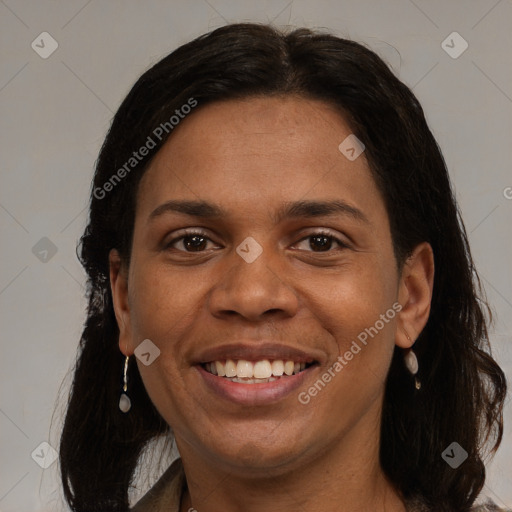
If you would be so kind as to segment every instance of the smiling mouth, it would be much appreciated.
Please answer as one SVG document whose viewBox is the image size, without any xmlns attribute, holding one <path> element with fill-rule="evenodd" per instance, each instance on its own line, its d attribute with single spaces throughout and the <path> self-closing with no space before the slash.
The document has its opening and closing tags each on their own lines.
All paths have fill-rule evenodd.
<svg viewBox="0 0 512 512">
<path fill-rule="evenodd" d="M 229 359 L 225 360 L 217 360 L 200 365 L 209 373 L 236 383 L 249 384 L 261 384 L 275 381 L 299 374 L 317 363 L 296 362 L 292 360 L 273 360 L 265 359 L 257 361 L 238 360 Z"/>
</svg>

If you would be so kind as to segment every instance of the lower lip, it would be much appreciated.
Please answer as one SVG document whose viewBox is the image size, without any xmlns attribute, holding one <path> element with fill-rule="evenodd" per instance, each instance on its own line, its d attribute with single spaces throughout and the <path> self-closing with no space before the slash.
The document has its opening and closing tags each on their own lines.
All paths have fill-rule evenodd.
<svg viewBox="0 0 512 512">
<path fill-rule="evenodd" d="M 271 382 L 256 384 L 246 384 L 234 382 L 226 378 L 214 375 L 204 369 L 201 365 L 197 365 L 196 367 L 209 389 L 224 398 L 241 405 L 262 405 L 276 402 L 286 397 L 303 384 L 305 379 L 315 370 L 316 365 L 311 366 L 297 374 L 283 377 Z"/>
</svg>

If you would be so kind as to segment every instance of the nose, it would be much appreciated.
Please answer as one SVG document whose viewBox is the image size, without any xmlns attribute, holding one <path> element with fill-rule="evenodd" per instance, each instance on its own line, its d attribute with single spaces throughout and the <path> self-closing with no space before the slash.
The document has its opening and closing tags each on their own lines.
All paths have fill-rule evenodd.
<svg viewBox="0 0 512 512">
<path fill-rule="evenodd" d="M 252 322 L 258 322 L 266 319 L 287 318 L 294 316 L 298 308 L 298 297 L 286 279 L 285 261 L 280 261 L 280 256 L 267 247 L 254 261 L 250 262 L 241 257 L 234 249 L 227 258 L 225 262 L 226 266 L 210 293 L 209 304 L 212 314 L 217 317 L 238 316 Z"/>
</svg>

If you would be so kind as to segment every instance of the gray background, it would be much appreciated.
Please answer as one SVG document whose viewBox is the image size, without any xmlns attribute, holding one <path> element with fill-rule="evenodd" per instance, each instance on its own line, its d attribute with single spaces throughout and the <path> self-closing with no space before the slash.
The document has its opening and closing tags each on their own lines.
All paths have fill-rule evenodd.
<svg viewBox="0 0 512 512">
<path fill-rule="evenodd" d="M 1 155 L 0 220 L 1 235 L 0 300 L 1 315 L 0 432 L 0 512 L 63 510 L 57 476 L 57 462 L 43 470 L 30 455 L 45 440 L 56 448 L 63 404 L 62 400 L 50 426 L 58 392 L 66 392 L 84 317 L 84 275 L 75 255 L 75 245 L 84 228 L 93 166 L 113 113 L 138 76 L 156 61 L 181 44 L 206 31 L 233 21 L 272 21 L 279 25 L 325 27 L 338 34 L 368 44 L 389 62 L 420 99 L 449 166 L 475 258 L 496 317 L 491 339 L 495 354 L 508 375 L 512 377 L 511 324 L 512 310 L 511 243 L 512 199 L 512 143 L 512 0 L 398 0 L 244 1 L 215 0 L 167 1 L 42 1 L 0 0 L 1 59 L 0 63 Z M 509 393 L 503 446 L 488 467 L 489 478 L 483 493 L 502 505 L 512 506 L 512 408 Z M 467 50 L 454 60 L 440 44 L 455 30 L 470 44 Z M 30 45 L 45 30 L 58 42 L 58 49 L 45 60 Z M 53 255 L 48 240 L 52 240 L 57 252 Z M 447 41 L 457 51 L 460 43 Z"/>
</svg>

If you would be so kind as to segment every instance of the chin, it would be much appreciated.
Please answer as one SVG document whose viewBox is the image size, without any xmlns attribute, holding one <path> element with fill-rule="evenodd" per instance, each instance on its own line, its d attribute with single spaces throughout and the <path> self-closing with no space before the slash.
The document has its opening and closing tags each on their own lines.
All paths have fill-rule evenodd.
<svg viewBox="0 0 512 512">
<path fill-rule="evenodd" d="M 228 466 L 232 469 L 236 469 L 237 473 L 246 472 L 253 475 L 261 472 L 263 476 L 268 476 L 270 471 L 273 476 L 287 472 L 301 459 L 301 455 L 308 452 L 303 434 L 299 440 L 292 432 L 282 430 L 276 440 L 269 429 L 254 429 L 252 433 L 241 430 L 239 435 L 224 430 L 220 435 L 220 439 L 215 443 L 215 436 L 210 435 L 206 441 L 209 446 L 204 448 L 209 458 L 213 458 L 217 464 Z M 273 424 L 273 431 L 282 427 L 277 427 Z"/>
</svg>

